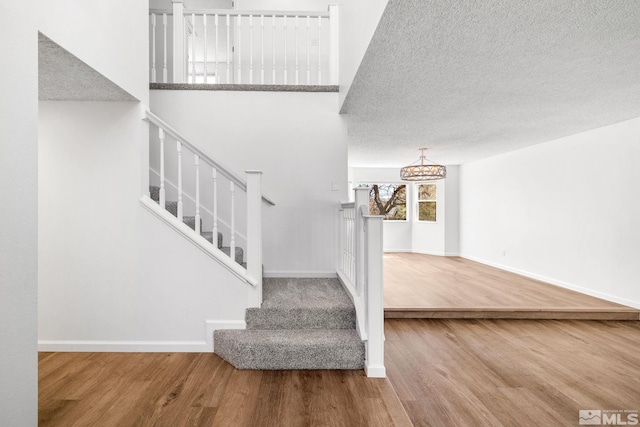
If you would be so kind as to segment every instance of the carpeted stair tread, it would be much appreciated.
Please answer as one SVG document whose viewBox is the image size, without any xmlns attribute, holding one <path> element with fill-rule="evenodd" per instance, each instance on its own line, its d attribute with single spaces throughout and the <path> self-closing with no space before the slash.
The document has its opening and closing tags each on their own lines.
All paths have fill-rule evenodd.
<svg viewBox="0 0 640 427">
<path fill-rule="evenodd" d="M 156 186 L 151 186 L 149 187 L 150 193 L 150 198 L 155 201 L 159 203 L 159 197 L 160 187 Z"/>
<path fill-rule="evenodd" d="M 200 234 L 207 240 L 213 244 L 213 232 L 209 231 L 204 231 Z M 222 233 L 218 232 L 217 241 L 217 246 L 218 248 L 222 248 L 223 244 L 223 237 Z"/>
<path fill-rule="evenodd" d="M 236 247 L 235 254 L 235 261 L 246 269 L 246 264 L 244 261 L 244 250 L 240 247 Z M 217 247 L 221 250 L 228 256 L 230 256 L 230 247 L 223 247 L 223 236 L 221 232 L 217 232 Z M 177 201 L 165 201 L 165 207 L 168 212 L 177 217 Z M 159 203 L 159 199 L 160 187 L 156 186 L 150 186 L 149 189 L 151 199 Z M 183 222 L 192 229 L 195 230 L 195 216 L 183 216 Z M 201 231 L 201 235 L 213 245 L 213 232 Z M 200 223 L 200 227 L 202 231 L 203 222 L 201 218 Z"/>
<path fill-rule="evenodd" d="M 242 248 L 240 247 L 236 247 L 235 250 L 235 260 L 238 264 L 242 264 L 244 260 L 244 253 Z M 230 256 L 231 247 L 220 247 L 219 249 L 228 256 Z"/>
<path fill-rule="evenodd" d="M 255 369 L 270 370 L 293 369 L 362 369 L 364 365 L 365 350 L 364 345 L 354 329 L 341 329 L 337 330 L 218 330 L 214 331 L 215 350 L 218 355 L 239 369 Z"/>
<path fill-rule="evenodd" d="M 247 329 L 354 329 L 356 324 L 356 316 L 355 309 L 350 299 L 337 279 L 307 278 L 266 278 L 263 282 L 263 303 L 261 308 L 247 308 L 246 313 L 246 319 Z"/>
<path fill-rule="evenodd" d="M 263 307 L 268 308 L 353 308 L 352 302 L 340 283 L 337 278 L 265 278 L 263 284 Z"/>
<path fill-rule="evenodd" d="M 166 200 L 165 205 L 166 210 L 170 212 L 173 216 L 177 217 L 177 209 L 178 203 L 174 201 L 167 201 Z"/>
<path fill-rule="evenodd" d="M 195 216 L 183 216 L 183 222 L 192 229 L 195 230 Z M 202 230 L 202 219 L 200 219 L 200 226 Z"/>
</svg>

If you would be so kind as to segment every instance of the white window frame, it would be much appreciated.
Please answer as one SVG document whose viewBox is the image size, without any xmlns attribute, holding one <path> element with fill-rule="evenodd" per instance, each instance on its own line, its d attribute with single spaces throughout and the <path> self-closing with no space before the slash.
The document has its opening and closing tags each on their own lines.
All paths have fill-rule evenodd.
<svg viewBox="0 0 640 427">
<path fill-rule="evenodd" d="M 439 196 L 440 190 L 438 187 L 437 182 L 418 182 L 414 184 L 415 204 L 415 222 L 434 224 L 438 223 L 439 216 L 438 212 Z M 419 211 L 420 202 L 435 202 L 436 206 L 436 221 L 424 220 L 420 219 Z M 436 185 L 436 199 L 422 200 L 420 198 L 419 185 Z"/>
</svg>

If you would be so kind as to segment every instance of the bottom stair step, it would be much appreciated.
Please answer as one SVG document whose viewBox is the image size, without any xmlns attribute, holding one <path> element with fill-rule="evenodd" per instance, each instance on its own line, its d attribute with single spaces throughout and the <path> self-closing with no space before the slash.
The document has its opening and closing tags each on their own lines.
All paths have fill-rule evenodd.
<svg viewBox="0 0 640 427">
<path fill-rule="evenodd" d="M 239 369 L 281 370 L 300 369 L 364 369 L 365 348 L 363 343 L 354 329 L 342 330 L 214 330 L 214 347 L 217 354 Z"/>
</svg>

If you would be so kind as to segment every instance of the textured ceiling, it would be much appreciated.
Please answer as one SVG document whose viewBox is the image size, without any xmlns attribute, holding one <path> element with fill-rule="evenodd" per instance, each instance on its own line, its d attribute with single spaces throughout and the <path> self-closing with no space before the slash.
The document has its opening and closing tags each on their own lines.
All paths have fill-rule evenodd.
<svg viewBox="0 0 640 427">
<path fill-rule="evenodd" d="M 137 101 L 135 98 L 72 54 L 39 32 L 38 66 L 39 86 L 39 100 L 47 100 L 94 101 Z"/>
<path fill-rule="evenodd" d="M 418 159 L 420 146 L 430 147 L 427 158 L 443 164 L 460 164 L 640 116 L 640 1 L 636 0 L 482 0 L 390 0 L 342 108 L 349 123 L 349 162 L 351 166 L 400 166 Z"/>
</svg>

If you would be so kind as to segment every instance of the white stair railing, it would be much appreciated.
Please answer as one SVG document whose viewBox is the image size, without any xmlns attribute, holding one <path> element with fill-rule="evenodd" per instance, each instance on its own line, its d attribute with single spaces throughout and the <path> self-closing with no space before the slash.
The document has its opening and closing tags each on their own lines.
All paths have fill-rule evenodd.
<svg viewBox="0 0 640 427">
<path fill-rule="evenodd" d="M 357 319 L 357 328 L 361 337 L 366 344 L 366 354 L 365 369 L 369 377 L 386 377 L 386 371 L 384 365 L 384 323 L 383 300 L 383 260 L 382 231 L 383 217 L 369 215 L 369 187 L 360 187 L 355 189 L 355 201 L 341 204 L 339 214 L 339 253 L 337 261 L 337 273 L 354 303 Z"/>
<path fill-rule="evenodd" d="M 261 171 L 246 171 L 246 181 L 242 180 L 203 152 L 160 118 L 147 111 L 144 119 L 149 123 L 149 160 L 149 182 L 159 187 L 158 201 L 151 200 L 148 188 L 144 191 L 141 201 L 143 205 L 190 240 L 197 246 L 224 265 L 237 276 L 256 287 L 250 294 L 249 306 L 259 306 L 261 302 L 262 262 L 262 225 L 261 208 L 263 202 L 274 205 L 272 201 L 263 196 L 260 187 Z M 219 230 L 229 244 L 229 255 L 225 254 L 218 246 L 218 234 Z M 236 249 L 239 245 L 245 249 L 246 263 L 236 259 Z M 229 182 L 229 192 L 224 194 L 219 191 L 218 184 L 221 179 Z M 186 151 L 193 155 L 193 161 L 183 165 L 182 158 Z M 202 178 L 202 168 L 210 168 L 212 180 Z M 194 223 L 192 228 L 182 221 L 191 215 Z M 212 244 L 205 239 L 205 230 L 211 230 Z M 220 207 L 227 207 L 223 211 L 229 215 L 221 215 Z M 175 144 L 165 144 L 165 140 L 172 140 Z M 242 212 L 237 207 L 243 204 L 245 208 Z M 176 200 L 175 205 L 169 201 Z M 157 174 L 154 167 L 160 170 Z"/>
<path fill-rule="evenodd" d="M 337 85 L 337 38 L 338 24 L 337 5 L 330 5 L 327 12 L 246 11 L 227 9 L 200 9 L 186 10 L 180 0 L 174 0 L 172 10 L 150 9 L 150 83 L 191 83 L 297 85 Z M 157 80 L 156 64 L 158 55 L 162 57 L 163 68 L 162 81 Z M 171 55 L 172 69 L 167 72 L 168 55 Z M 162 17 L 162 26 L 157 25 L 159 15 Z M 168 27 L 169 18 L 173 25 Z M 271 73 L 264 71 L 270 69 Z"/>
</svg>

